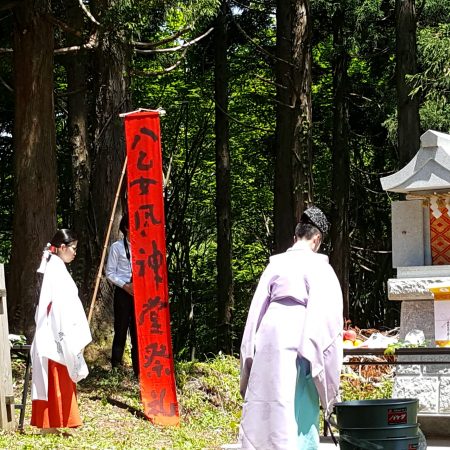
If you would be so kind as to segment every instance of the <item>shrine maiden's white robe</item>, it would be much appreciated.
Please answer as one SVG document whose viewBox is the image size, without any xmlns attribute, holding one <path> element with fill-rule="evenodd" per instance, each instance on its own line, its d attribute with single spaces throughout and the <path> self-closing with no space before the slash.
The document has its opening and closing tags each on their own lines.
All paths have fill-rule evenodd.
<svg viewBox="0 0 450 450">
<path fill-rule="evenodd" d="M 341 287 L 326 255 L 315 253 L 309 249 L 304 241 L 299 241 L 285 253 L 273 256 L 261 277 L 250 307 L 241 345 L 241 369 L 240 388 L 244 401 L 239 438 L 242 449 L 279 450 L 315 449 L 315 443 L 301 444 L 299 438 L 299 417 L 308 416 L 308 403 L 318 410 L 319 399 L 326 415 L 330 414 L 334 403 L 338 400 L 339 380 L 343 354 L 342 346 L 343 312 Z M 299 395 L 299 384 L 306 393 Z M 309 383 L 306 375 L 310 370 Z"/>
<path fill-rule="evenodd" d="M 85 313 L 78 295 L 78 290 L 62 259 L 53 254 L 46 265 L 42 285 L 38 307 L 35 314 L 36 330 L 31 349 L 32 373 L 32 400 L 48 400 L 48 360 L 50 359 L 67 367 L 69 375 L 73 382 L 77 382 L 85 378 L 88 374 L 88 369 L 82 354 L 83 349 L 92 339 Z"/>
</svg>

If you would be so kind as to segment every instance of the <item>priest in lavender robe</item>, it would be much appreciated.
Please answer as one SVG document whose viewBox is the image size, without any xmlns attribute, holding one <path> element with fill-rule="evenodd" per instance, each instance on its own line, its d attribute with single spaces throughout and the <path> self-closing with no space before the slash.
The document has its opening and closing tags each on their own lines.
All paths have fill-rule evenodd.
<svg viewBox="0 0 450 450">
<path fill-rule="evenodd" d="M 321 210 L 313 206 L 304 212 L 295 230 L 294 245 L 284 253 L 273 256 L 262 275 L 251 304 L 242 340 L 240 357 L 241 361 L 240 388 L 244 400 L 239 437 L 240 448 L 264 450 L 316 450 L 319 445 L 319 403 L 323 409 L 326 417 L 330 415 L 334 403 L 339 400 L 339 383 L 343 352 L 342 345 L 343 315 L 342 292 L 337 278 L 325 255 L 317 253 L 324 235 L 328 229 L 328 221 Z"/>
</svg>

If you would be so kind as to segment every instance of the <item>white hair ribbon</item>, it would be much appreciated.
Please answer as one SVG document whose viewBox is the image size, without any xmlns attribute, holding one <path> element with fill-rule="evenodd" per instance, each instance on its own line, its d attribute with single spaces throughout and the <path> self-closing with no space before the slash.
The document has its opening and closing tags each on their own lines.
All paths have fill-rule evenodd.
<svg viewBox="0 0 450 450">
<path fill-rule="evenodd" d="M 50 250 L 51 244 L 49 243 L 48 242 L 43 252 L 40 265 L 38 269 L 37 270 L 38 273 L 44 274 L 46 269 L 47 263 L 51 255 L 52 254 Z"/>
</svg>

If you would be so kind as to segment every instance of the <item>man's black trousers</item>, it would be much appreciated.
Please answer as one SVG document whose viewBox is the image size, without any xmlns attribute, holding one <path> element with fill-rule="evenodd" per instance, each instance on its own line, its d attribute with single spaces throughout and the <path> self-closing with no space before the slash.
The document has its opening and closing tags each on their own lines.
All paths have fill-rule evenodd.
<svg viewBox="0 0 450 450">
<path fill-rule="evenodd" d="M 131 351 L 133 370 L 137 377 L 139 372 L 138 349 L 136 327 L 134 315 L 134 298 L 124 290 L 116 286 L 114 296 L 114 337 L 112 347 L 112 352 L 111 361 L 112 367 L 117 367 L 121 365 L 127 336 L 128 329 L 130 329 L 131 345 Z"/>
</svg>

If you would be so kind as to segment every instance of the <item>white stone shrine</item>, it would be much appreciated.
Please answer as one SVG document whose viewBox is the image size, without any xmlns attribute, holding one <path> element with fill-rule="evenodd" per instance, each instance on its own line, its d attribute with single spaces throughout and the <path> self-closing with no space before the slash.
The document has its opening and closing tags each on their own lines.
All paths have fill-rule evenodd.
<svg viewBox="0 0 450 450">
<path fill-rule="evenodd" d="M 414 158 L 403 168 L 394 174 L 380 179 L 384 191 L 406 194 L 406 200 L 392 202 L 392 256 L 393 266 L 397 271 L 397 278 L 388 280 L 388 299 L 395 301 L 402 301 L 400 323 L 400 339 L 404 339 L 407 333 L 413 330 L 423 330 L 428 347 L 436 347 L 435 336 L 435 318 L 434 297 L 429 288 L 441 285 L 450 286 L 450 135 L 429 130 L 421 136 L 421 146 Z M 414 361 L 448 361 L 448 364 L 432 364 L 398 365 L 397 369 L 393 397 L 414 397 L 419 399 L 419 421 L 426 435 L 443 435 L 450 436 L 450 355 L 422 356 L 414 356 Z"/>
</svg>

